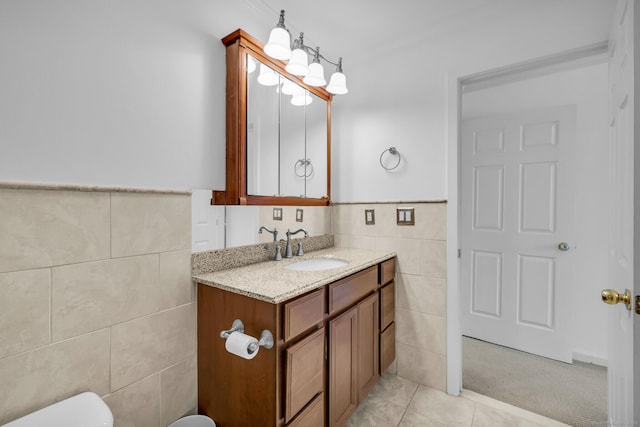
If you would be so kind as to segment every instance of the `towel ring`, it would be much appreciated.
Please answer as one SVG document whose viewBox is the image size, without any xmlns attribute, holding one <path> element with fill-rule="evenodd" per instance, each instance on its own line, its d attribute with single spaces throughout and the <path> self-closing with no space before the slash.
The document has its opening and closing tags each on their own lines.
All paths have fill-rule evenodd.
<svg viewBox="0 0 640 427">
<path fill-rule="evenodd" d="M 402 158 L 398 150 L 394 147 L 390 147 L 381 153 L 379 161 L 382 168 L 388 171 L 394 170 L 398 167 L 400 163 Z M 397 156 L 397 161 L 394 166 L 390 167 L 387 167 L 383 164 L 382 159 L 385 154 L 387 151 L 391 155 Z"/>
<path fill-rule="evenodd" d="M 313 166 L 310 159 L 300 159 L 295 163 L 294 168 L 294 172 L 296 176 L 303 178 L 309 178 L 313 173 Z M 310 170 L 307 172 L 306 170 L 307 166 Z M 300 169 L 300 167 L 301 166 L 304 168 Z"/>
</svg>

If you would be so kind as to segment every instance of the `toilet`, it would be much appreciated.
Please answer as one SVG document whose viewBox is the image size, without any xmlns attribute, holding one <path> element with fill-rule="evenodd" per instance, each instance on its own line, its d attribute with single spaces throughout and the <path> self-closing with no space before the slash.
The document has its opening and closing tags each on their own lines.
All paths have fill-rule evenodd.
<svg viewBox="0 0 640 427">
<path fill-rule="evenodd" d="M 113 427 L 114 420 L 110 409 L 98 395 L 92 392 L 84 392 L 36 411 L 6 424 L 1 427 Z"/>
</svg>

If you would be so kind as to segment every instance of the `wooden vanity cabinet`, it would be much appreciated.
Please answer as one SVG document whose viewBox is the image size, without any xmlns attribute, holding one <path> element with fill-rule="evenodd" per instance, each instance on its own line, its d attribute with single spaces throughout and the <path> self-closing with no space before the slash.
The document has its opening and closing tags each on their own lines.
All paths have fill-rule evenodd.
<svg viewBox="0 0 640 427">
<path fill-rule="evenodd" d="M 388 281 L 389 268 L 394 268 L 392 259 L 280 304 L 275 304 L 198 283 L 198 412 L 212 417 L 218 427 L 262 426 L 301 427 L 341 426 L 346 422 L 389 364 L 393 361 L 395 346 L 390 340 L 395 340 L 393 316 L 393 273 Z M 242 319 L 246 334 L 258 337 L 263 329 L 271 330 L 275 342 L 272 349 L 261 348 L 253 359 L 247 360 L 227 352 L 219 331 L 230 329 L 234 319 Z"/>
</svg>

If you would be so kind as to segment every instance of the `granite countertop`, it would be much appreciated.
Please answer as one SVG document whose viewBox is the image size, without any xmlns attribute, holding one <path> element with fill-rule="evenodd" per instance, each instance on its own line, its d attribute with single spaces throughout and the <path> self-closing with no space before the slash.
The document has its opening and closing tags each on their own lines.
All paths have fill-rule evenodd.
<svg viewBox="0 0 640 427">
<path fill-rule="evenodd" d="M 333 247 L 308 253 L 301 257 L 297 256 L 279 261 L 268 261 L 237 268 L 195 275 L 192 277 L 196 282 L 277 304 L 328 284 L 381 262 L 394 257 L 396 253 L 392 252 L 347 248 L 339 248 Z M 314 258 L 338 258 L 350 261 L 347 265 L 332 269 L 317 271 L 299 271 L 286 269 L 285 266 L 296 262 Z"/>
</svg>

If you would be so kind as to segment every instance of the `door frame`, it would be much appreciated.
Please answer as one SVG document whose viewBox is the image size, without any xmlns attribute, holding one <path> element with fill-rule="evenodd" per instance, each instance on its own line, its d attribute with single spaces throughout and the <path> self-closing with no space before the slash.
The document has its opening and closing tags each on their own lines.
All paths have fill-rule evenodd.
<svg viewBox="0 0 640 427">
<path fill-rule="evenodd" d="M 448 394 L 458 396 L 462 390 L 462 315 L 460 282 L 461 264 L 458 256 L 460 245 L 460 225 L 461 217 L 459 207 L 461 190 L 460 185 L 461 162 L 460 153 L 461 137 L 462 89 L 465 85 L 482 83 L 501 78 L 517 75 L 534 75 L 542 70 L 548 72 L 561 68 L 570 62 L 583 61 L 587 63 L 597 56 L 608 54 L 608 40 L 599 43 L 507 66 L 474 73 L 446 73 L 446 127 L 447 149 L 447 239 L 446 243 L 447 269 L 447 366 L 446 389 Z"/>
</svg>

